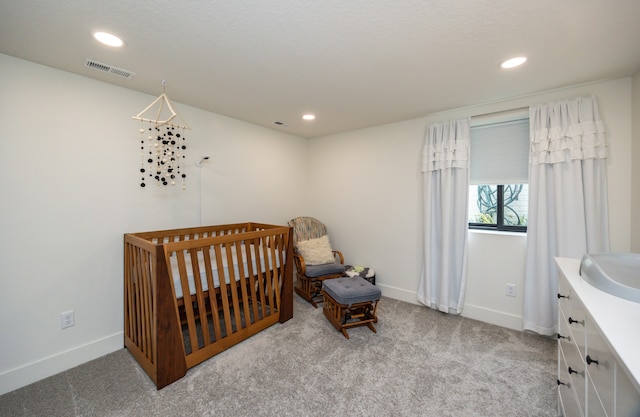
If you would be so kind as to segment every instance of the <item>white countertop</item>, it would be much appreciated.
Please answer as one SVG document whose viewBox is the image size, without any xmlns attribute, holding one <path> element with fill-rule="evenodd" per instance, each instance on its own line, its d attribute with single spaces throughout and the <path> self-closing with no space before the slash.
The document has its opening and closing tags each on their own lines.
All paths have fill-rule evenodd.
<svg viewBox="0 0 640 417">
<path fill-rule="evenodd" d="M 615 356 L 627 369 L 629 375 L 636 385 L 636 389 L 640 390 L 640 304 L 611 295 L 594 287 L 582 279 L 579 274 L 580 264 L 580 259 L 561 258 L 555 258 L 557 264 L 562 272 L 604 336 Z"/>
</svg>

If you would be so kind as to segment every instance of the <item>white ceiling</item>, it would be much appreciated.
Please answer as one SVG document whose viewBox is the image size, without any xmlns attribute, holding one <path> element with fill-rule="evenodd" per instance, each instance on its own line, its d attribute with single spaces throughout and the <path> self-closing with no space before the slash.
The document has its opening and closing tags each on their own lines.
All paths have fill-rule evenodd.
<svg viewBox="0 0 640 417">
<path fill-rule="evenodd" d="M 162 80 L 166 80 L 166 93 L 174 103 L 182 103 L 308 138 L 420 117 L 433 112 L 485 103 L 580 83 L 629 76 L 640 69 L 640 0 L 315 0 L 135 0 L 0 0 L 0 52 L 156 96 L 163 92 Z M 86 57 L 134 72 L 137 76 L 128 80 L 84 67 Z M 120 35 L 126 42 L 125 48 L 115 49 L 98 44 L 91 35 L 94 30 L 106 30 Z M 507 72 L 498 68 L 503 59 L 524 54 L 530 59 L 524 66 Z M 300 116 L 308 111 L 317 114 L 317 120 L 305 123 Z M 285 121 L 290 127 L 275 126 L 274 121 Z"/>
</svg>

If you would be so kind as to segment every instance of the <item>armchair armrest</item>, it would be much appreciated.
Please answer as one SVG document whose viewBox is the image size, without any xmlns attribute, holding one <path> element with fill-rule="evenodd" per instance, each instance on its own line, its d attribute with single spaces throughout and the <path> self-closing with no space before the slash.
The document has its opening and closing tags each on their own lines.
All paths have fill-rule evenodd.
<svg viewBox="0 0 640 417">
<path fill-rule="evenodd" d="M 301 255 L 295 254 L 293 255 L 296 268 L 296 269 L 299 275 L 304 276 L 306 271 L 306 267 L 304 259 Z"/>
<path fill-rule="evenodd" d="M 342 253 L 340 252 L 342 251 L 334 250 L 332 251 L 335 257 L 337 256 L 339 258 L 339 262 L 340 264 L 344 264 L 344 258 Z"/>
</svg>

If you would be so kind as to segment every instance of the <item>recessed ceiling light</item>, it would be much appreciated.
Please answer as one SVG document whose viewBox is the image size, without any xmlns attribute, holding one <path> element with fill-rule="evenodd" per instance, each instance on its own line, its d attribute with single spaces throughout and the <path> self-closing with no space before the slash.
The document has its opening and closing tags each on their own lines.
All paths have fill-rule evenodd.
<svg viewBox="0 0 640 417">
<path fill-rule="evenodd" d="M 308 121 L 313 120 L 315 119 L 315 115 L 311 114 L 306 114 L 302 116 L 303 119 Z"/>
<path fill-rule="evenodd" d="M 123 45 L 123 41 L 117 36 L 110 33 L 104 32 L 94 32 L 94 38 L 100 42 L 106 45 L 114 47 L 120 47 Z"/>
<path fill-rule="evenodd" d="M 527 57 L 516 57 L 505 61 L 501 64 L 501 68 L 506 69 L 513 68 L 519 66 L 523 64 L 527 61 Z"/>
</svg>

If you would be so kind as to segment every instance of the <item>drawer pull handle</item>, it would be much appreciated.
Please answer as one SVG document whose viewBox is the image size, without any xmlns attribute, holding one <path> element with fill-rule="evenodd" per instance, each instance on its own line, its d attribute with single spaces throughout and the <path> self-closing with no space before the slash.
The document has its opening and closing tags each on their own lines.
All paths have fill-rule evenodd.
<svg viewBox="0 0 640 417">
<path fill-rule="evenodd" d="M 577 323 L 579 324 L 583 324 L 583 322 L 581 321 L 576 320 L 571 318 L 570 316 L 568 319 L 569 324 Z"/>
<path fill-rule="evenodd" d="M 563 385 L 567 386 L 568 387 L 570 386 L 568 385 L 570 384 L 566 383 L 561 382 L 558 378 L 557 380 L 557 384 L 558 386 Z"/>
<path fill-rule="evenodd" d="M 573 369 L 569 366 L 568 368 L 568 372 L 571 376 L 572 373 L 578 374 L 578 371 L 577 371 Z"/>
<path fill-rule="evenodd" d="M 570 340 L 570 337 L 568 336 L 563 336 L 559 334 L 557 334 L 557 338 L 559 339 L 563 339 Z"/>
<path fill-rule="evenodd" d="M 594 364 L 599 365 L 599 364 L 598 360 L 592 359 L 588 354 L 586 357 L 586 361 L 588 365 Z"/>
<path fill-rule="evenodd" d="M 558 299 L 565 298 L 567 298 L 568 300 L 569 296 L 562 295 L 559 293 L 558 292 L 557 297 Z"/>
</svg>

